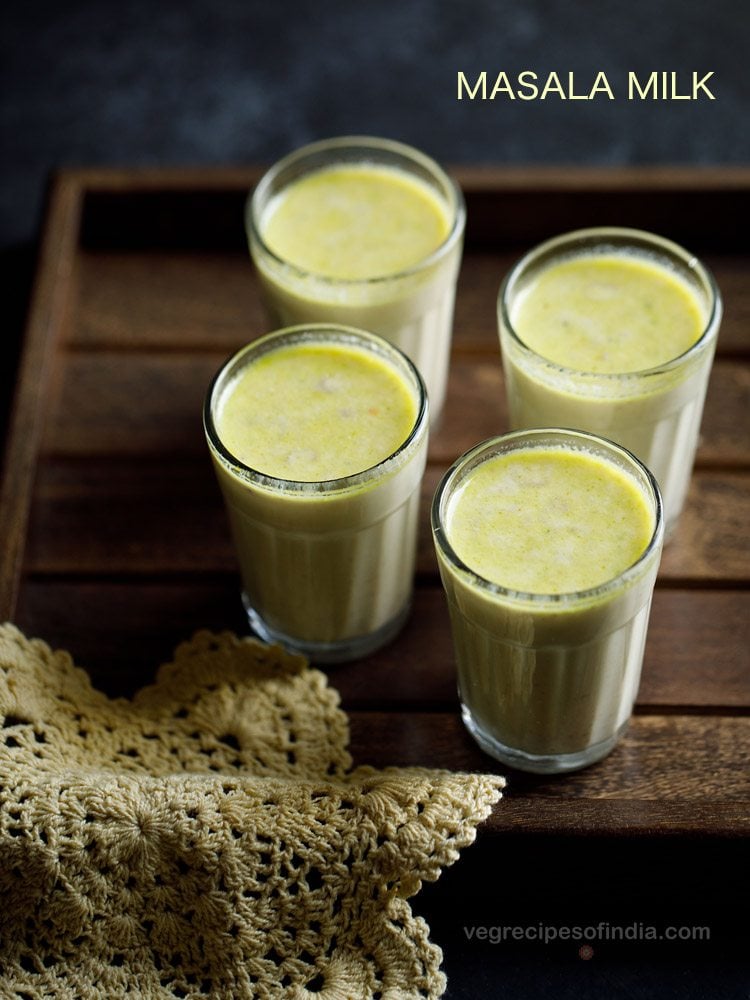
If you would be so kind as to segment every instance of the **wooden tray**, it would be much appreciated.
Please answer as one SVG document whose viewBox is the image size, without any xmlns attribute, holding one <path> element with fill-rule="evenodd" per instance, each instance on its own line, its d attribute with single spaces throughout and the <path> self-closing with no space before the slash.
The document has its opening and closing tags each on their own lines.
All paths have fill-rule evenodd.
<svg viewBox="0 0 750 1000">
<path fill-rule="evenodd" d="M 259 170 L 145 171 L 64 171 L 53 184 L 6 452 L 1 504 L 0 619 L 12 619 L 26 632 L 68 649 L 108 694 L 128 694 L 149 681 L 176 644 L 200 627 L 246 631 L 227 526 L 202 435 L 200 406 L 210 377 L 228 353 L 266 329 L 242 228 L 243 201 Z M 481 833 L 484 838 L 505 834 L 731 837 L 750 828 L 748 775 L 750 683 L 748 612 L 750 321 L 750 258 L 736 222 L 750 186 L 750 171 L 455 170 L 469 207 L 466 249 L 459 285 L 449 397 L 441 431 L 433 438 L 424 489 L 415 606 L 410 622 L 395 644 L 360 663 L 329 671 L 351 720 L 353 754 L 357 763 L 425 765 L 477 770 L 505 770 L 476 748 L 459 721 L 447 616 L 428 529 L 427 506 L 441 471 L 468 446 L 507 427 L 495 318 L 496 295 L 502 275 L 520 253 L 542 238 L 587 224 L 623 224 L 656 230 L 690 247 L 712 267 L 725 298 L 725 311 L 687 510 L 665 554 L 657 586 L 638 705 L 630 731 L 607 760 L 571 777 L 539 778 L 510 773 L 507 795 Z"/>
</svg>

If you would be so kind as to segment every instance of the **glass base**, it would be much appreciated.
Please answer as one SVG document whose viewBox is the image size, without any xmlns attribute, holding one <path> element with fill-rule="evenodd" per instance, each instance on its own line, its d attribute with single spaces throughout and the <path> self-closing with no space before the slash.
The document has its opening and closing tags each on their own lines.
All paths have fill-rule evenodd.
<svg viewBox="0 0 750 1000">
<path fill-rule="evenodd" d="M 530 753 L 507 746 L 485 732 L 477 723 L 468 708 L 462 704 L 462 719 L 467 729 L 483 751 L 503 763 L 518 770 L 543 774 L 563 773 L 581 769 L 601 760 L 609 754 L 626 730 L 629 723 L 629 719 L 618 729 L 612 737 L 576 752 L 544 755 Z"/>
<path fill-rule="evenodd" d="M 310 661 L 323 664 L 334 664 L 346 662 L 365 657 L 390 642 L 401 630 L 410 614 L 410 606 L 408 602 L 397 615 L 374 632 L 359 636 L 351 637 L 330 643 L 318 643 L 295 638 L 269 626 L 249 601 L 247 594 L 243 591 L 242 598 L 243 604 L 251 629 L 263 640 L 269 643 L 281 645 L 292 652 L 302 654 Z"/>
</svg>

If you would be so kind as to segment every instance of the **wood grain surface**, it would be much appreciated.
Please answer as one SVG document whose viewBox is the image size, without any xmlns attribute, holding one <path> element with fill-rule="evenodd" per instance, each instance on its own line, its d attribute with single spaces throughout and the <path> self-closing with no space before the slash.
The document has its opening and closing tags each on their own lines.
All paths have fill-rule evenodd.
<svg viewBox="0 0 750 1000">
<path fill-rule="evenodd" d="M 245 243 L 241 208 L 259 170 L 69 171 L 60 174 L 52 191 L 6 447 L 0 503 L 0 617 L 70 651 L 98 686 L 112 695 L 131 695 L 198 628 L 247 630 L 239 603 L 236 567 L 223 510 L 204 444 L 200 409 L 210 377 L 230 352 L 267 329 Z M 664 556 L 657 583 L 636 714 L 624 739 L 607 760 L 575 775 L 545 779 L 509 772 L 508 793 L 486 826 L 487 838 L 523 831 L 531 835 L 725 838 L 748 832 L 750 809 L 750 641 L 748 589 L 750 578 L 750 257 L 735 224 L 750 187 L 750 170 L 455 170 L 467 198 L 467 247 L 459 281 L 448 401 L 440 426 L 432 439 L 422 498 L 416 589 L 412 617 L 395 643 L 359 663 L 329 670 L 351 720 L 352 750 L 356 763 L 425 765 L 455 769 L 504 771 L 474 745 L 459 721 L 448 620 L 428 528 L 428 504 L 445 467 L 475 442 L 508 429 L 495 315 L 500 280 L 518 255 L 543 237 L 588 224 L 624 224 L 656 230 L 687 245 L 712 268 L 724 298 L 725 310 L 686 510 Z"/>
</svg>

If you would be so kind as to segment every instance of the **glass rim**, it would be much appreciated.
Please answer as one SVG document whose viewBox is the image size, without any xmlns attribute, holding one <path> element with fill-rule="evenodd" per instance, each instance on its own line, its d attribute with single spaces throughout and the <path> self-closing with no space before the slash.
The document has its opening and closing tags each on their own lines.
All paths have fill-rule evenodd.
<svg viewBox="0 0 750 1000">
<path fill-rule="evenodd" d="M 612 226 L 601 226 L 569 231 L 539 243 L 524 254 L 513 266 L 502 281 L 498 294 L 497 310 L 501 331 L 506 331 L 515 345 L 548 368 L 561 373 L 568 377 L 594 381 L 622 382 L 637 381 L 669 372 L 684 365 L 703 350 L 710 341 L 716 338 L 723 308 L 721 293 L 713 274 L 700 258 L 676 242 L 649 231 L 635 228 Z M 708 312 L 701 335 L 685 351 L 655 366 L 623 372 L 596 372 L 564 365 L 549 359 L 528 345 L 519 335 L 510 319 L 508 304 L 508 294 L 523 272 L 539 258 L 556 249 L 564 250 L 570 244 L 579 240 L 601 241 L 604 246 L 607 239 L 614 240 L 620 238 L 625 246 L 628 240 L 635 250 L 646 244 L 664 258 L 678 258 L 685 268 L 699 277 L 705 285 L 710 297 Z"/>
<path fill-rule="evenodd" d="M 466 220 L 466 208 L 463 193 L 459 185 L 440 165 L 436 160 L 412 146 L 395 140 L 365 135 L 346 135 L 312 142 L 290 152 L 269 167 L 247 197 L 245 204 L 245 227 L 248 237 L 278 266 L 299 279 L 315 282 L 331 288 L 380 285 L 419 274 L 449 254 L 464 232 Z M 260 201 L 276 178 L 288 167 L 324 152 L 338 149 L 360 150 L 364 153 L 381 150 L 420 166 L 434 177 L 443 187 L 448 207 L 452 212 L 451 226 L 447 235 L 435 250 L 414 264 L 396 271 L 366 278 L 336 278 L 300 267 L 275 253 L 266 242 L 260 227 Z M 367 162 L 366 156 L 361 157 L 362 162 Z"/>
<path fill-rule="evenodd" d="M 257 338 L 232 353 L 213 375 L 204 398 L 203 415 L 204 432 L 211 449 L 225 468 L 239 479 L 272 492 L 319 496 L 350 491 L 380 475 L 387 475 L 392 467 L 398 467 L 404 455 L 415 447 L 428 426 L 429 403 L 425 384 L 417 368 L 404 352 L 381 336 L 366 330 L 335 323 L 308 323 L 279 329 Z M 400 363 L 407 374 L 413 378 L 417 399 L 417 412 L 408 435 L 394 451 L 377 463 L 355 473 L 327 480 L 292 480 L 274 476 L 256 469 L 241 460 L 225 446 L 218 432 L 214 418 L 214 405 L 228 385 L 233 374 L 249 362 L 252 355 L 261 356 L 288 343 L 323 342 L 327 340 L 354 345 L 386 359 L 396 368 Z"/>
<path fill-rule="evenodd" d="M 657 481 L 647 466 L 625 447 L 600 435 L 571 428 L 547 427 L 511 431 L 482 441 L 459 456 L 442 477 L 436 489 L 431 506 L 431 526 L 433 536 L 441 554 L 452 567 L 461 571 L 479 590 L 516 604 L 543 606 L 547 609 L 561 609 L 569 605 L 587 605 L 640 577 L 646 571 L 647 565 L 662 544 L 664 533 L 664 516 L 662 496 Z M 596 586 L 580 590 L 555 593 L 530 592 L 504 586 L 481 575 L 459 557 L 448 539 L 443 516 L 444 499 L 450 487 L 457 485 L 471 469 L 497 454 L 513 450 L 512 443 L 526 439 L 530 448 L 539 448 L 546 442 L 552 447 L 560 447 L 549 440 L 558 437 L 561 442 L 572 438 L 580 442 L 578 450 L 591 453 L 591 448 L 586 447 L 587 442 L 593 443 L 598 450 L 616 454 L 642 476 L 646 483 L 653 502 L 654 526 L 648 543 L 635 561 L 613 577 Z M 633 471 L 625 472 L 635 478 Z"/>
</svg>

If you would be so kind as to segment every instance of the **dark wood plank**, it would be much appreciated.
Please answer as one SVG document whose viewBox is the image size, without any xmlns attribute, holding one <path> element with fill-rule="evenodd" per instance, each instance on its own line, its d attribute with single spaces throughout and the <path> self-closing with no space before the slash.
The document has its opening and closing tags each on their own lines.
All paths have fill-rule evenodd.
<svg viewBox="0 0 750 1000">
<path fill-rule="evenodd" d="M 750 576 L 750 475 L 731 472 L 720 473 L 698 470 L 692 477 L 687 503 L 673 538 L 665 546 L 660 571 L 660 579 L 749 582 Z"/>
<path fill-rule="evenodd" d="M 194 456 L 180 456 L 176 445 L 170 457 L 162 459 L 155 450 L 150 456 L 118 459 L 48 459 L 40 466 L 29 528 L 27 569 L 32 572 L 74 573 L 229 571 L 236 566 L 220 498 L 207 455 L 203 450 Z M 748 525 L 750 521 L 750 474 L 700 469 L 694 473 L 686 508 L 673 539 L 665 547 L 660 573 L 660 582 L 748 582 Z M 436 577 L 437 567 L 431 534 L 429 508 L 444 466 L 430 464 L 423 480 L 419 527 L 417 569 L 421 576 Z"/>
<path fill-rule="evenodd" d="M 724 310 L 717 348 L 718 354 L 727 353 L 740 354 L 747 356 L 750 351 L 750 287 L 748 283 L 748 274 L 750 274 L 750 257 L 743 252 L 736 255 L 720 254 L 708 254 L 705 261 L 712 271 L 722 295 Z"/>
<path fill-rule="evenodd" d="M 488 836 L 514 832 L 532 836 L 536 834 L 553 834 L 556 838 L 564 836 L 589 837 L 593 836 L 666 838 L 671 841 L 674 837 L 699 836 L 705 844 L 707 837 L 741 837 L 750 834 L 750 801 L 747 797 L 737 801 L 723 799 L 703 802 L 677 800 L 665 796 L 657 799 L 621 798 L 589 800 L 574 799 L 556 800 L 520 796 L 512 797 L 510 791 L 504 801 L 497 805 L 481 831 Z"/>
<path fill-rule="evenodd" d="M 69 278 L 74 265 L 73 251 L 80 209 L 80 190 L 75 183 L 61 182 L 55 189 L 40 252 L 38 268 L 19 366 L 19 376 L 8 423 L 7 442 L 0 442 L 0 524 L 3 534 L 2 554 L 0 558 L 0 620 L 13 615 L 22 568 L 22 562 L 36 461 L 42 435 L 45 406 L 56 364 L 55 351 L 62 334 L 69 290 Z"/>
<path fill-rule="evenodd" d="M 104 350 L 76 352 L 66 356 L 59 395 L 50 398 L 43 446 L 46 453 L 74 455 L 160 454 L 164 456 L 201 452 L 205 447 L 201 421 L 203 401 L 210 380 L 229 352 L 225 350 L 203 350 L 199 352 L 144 352 L 126 353 Z M 439 427 L 432 433 L 430 459 L 447 464 L 477 442 L 507 430 L 509 425 L 500 359 L 457 352 L 453 354 L 447 400 Z M 717 360 L 712 371 L 697 457 L 699 465 L 734 465 L 750 467 L 750 436 L 747 417 L 750 412 L 750 363 Z"/>
<path fill-rule="evenodd" d="M 499 352 L 497 358 L 464 353 L 456 349 L 452 357 L 449 386 L 445 408 L 439 426 L 433 434 L 430 449 L 431 460 L 448 464 L 470 447 L 482 440 L 509 430 L 509 420 Z M 736 466 L 750 468 L 750 362 L 716 359 L 711 372 L 696 456 L 696 465 L 703 468 Z"/>
<path fill-rule="evenodd" d="M 709 381 L 696 454 L 696 466 L 704 468 L 722 466 L 748 466 L 750 457 L 750 362 L 717 358 L 714 362 Z"/>
<path fill-rule="evenodd" d="M 265 330 L 268 324 L 260 301 L 258 285 L 248 253 L 150 252 L 96 252 L 83 250 L 80 254 L 75 325 L 71 333 L 71 344 L 78 348 L 129 350 L 139 349 L 208 350 L 231 352 Z"/>
<path fill-rule="evenodd" d="M 28 637 L 40 637 L 52 647 L 68 650 L 77 664 L 88 671 L 94 685 L 111 697 L 131 697 L 140 688 L 153 682 L 158 665 L 171 660 L 176 647 L 199 630 L 248 632 L 235 578 L 216 579 L 201 577 L 190 582 L 163 582 L 152 576 L 123 582 L 73 579 L 23 580 L 15 621 Z"/>
<path fill-rule="evenodd" d="M 750 522 L 750 472 L 697 469 L 693 474 L 685 507 L 675 533 L 665 546 L 657 583 L 687 583 L 719 585 L 723 582 L 734 584 L 747 584 L 750 577 L 750 534 L 747 527 Z M 436 562 L 431 535 L 427 529 L 431 500 L 443 471 L 443 466 L 428 465 L 422 488 L 421 532 L 418 537 L 418 551 L 417 566 L 422 573 L 436 573 Z"/>
<path fill-rule="evenodd" d="M 186 461 L 157 457 L 123 461 L 47 461 L 40 468 L 35 501 L 32 505 L 26 563 L 29 572 L 73 574 L 215 572 L 234 571 L 236 563 L 220 494 L 207 453 Z"/>
<path fill-rule="evenodd" d="M 211 578 L 202 573 L 191 578 L 159 579 L 151 575 L 124 580 L 43 577 L 26 580 L 21 589 L 17 622 L 30 635 L 41 636 L 53 645 L 70 650 L 77 662 L 87 667 L 97 685 L 111 695 L 130 694 L 151 681 L 157 665 L 170 657 L 175 646 L 199 628 L 247 633 L 235 576 L 231 573 Z M 720 711 L 750 708 L 750 617 L 747 613 L 747 594 L 735 591 L 678 591 L 658 588 L 653 603 L 638 704 L 643 708 Z M 360 662 L 326 669 L 330 682 L 340 692 L 346 710 L 372 708 L 441 710 L 457 708 L 454 661 L 447 610 L 442 590 L 437 585 L 416 587 L 411 618 L 396 641 Z"/>
<path fill-rule="evenodd" d="M 497 247 L 499 233 L 507 244 L 523 246 L 574 227 L 608 224 L 650 228 L 695 249 L 744 252 L 746 248 L 736 225 L 737 206 L 747 199 L 750 174 L 746 167 L 634 167 L 610 168 L 553 166 L 483 167 L 448 166 L 465 192 L 469 207 L 467 231 L 469 242 Z M 243 245 L 242 208 L 248 193 L 263 171 L 261 166 L 249 168 L 198 168 L 191 170 L 152 168 L 134 170 L 99 168 L 66 172 L 87 194 L 82 231 L 86 242 L 100 247 L 169 245 L 186 247 L 229 246 L 236 250 Z M 685 199 L 690 198 L 690 212 L 684 211 Z"/>
<path fill-rule="evenodd" d="M 228 353 L 224 351 L 203 351 L 195 353 L 84 351 L 67 355 L 59 398 L 51 402 L 43 443 L 46 454 L 83 455 L 172 455 L 203 452 L 206 447 L 201 424 L 203 401 L 210 381 Z M 439 432 L 434 435 L 430 454 L 437 459 L 451 460 L 478 440 L 507 429 L 500 363 L 484 364 L 458 356 L 452 367 L 448 404 Z"/>
<path fill-rule="evenodd" d="M 44 441 L 45 453 L 72 455 L 170 455 L 201 452 L 206 448 L 201 422 L 204 397 L 211 378 L 226 357 L 226 352 L 174 353 L 153 352 L 127 353 L 101 351 L 73 353 L 67 357 L 60 394 L 48 416 Z M 431 444 L 432 458 L 449 461 L 482 438 L 508 429 L 500 364 L 477 363 L 475 359 L 456 356 L 453 362 L 446 411 Z"/>
<path fill-rule="evenodd" d="M 160 455 L 165 457 L 202 451 L 206 448 L 202 427 L 203 400 L 210 380 L 226 356 L 226 351 L 194 354 L 132 354 L 76 352 L 66 358 L 60 395 L 48 414 L 43 443 L 43 451 L 75 455 Z"/>
<path fill-rule="evenodd" d="M 454 352 L 452 357 L 446 402 L 437 427 L 431 434 L 429 457 L 432 462 L 447 466 L 468 449 L 484 439 L 503 433 L 509 429 L 506 398 L 499 358 L 488 360 L 482 358 L 470 357 Z"/>
<path fill-rule="evenodd" d="M 605 760 L 580 772 L 564 776 L 535 776 L 513 771 L 479 751 L 456 714 L 380 713 L 351 713 L 351 747 L 355 764 L 424 766 L 505 774 L 508 779 L 507 795 L 495 808 L 487 828 L 500 831 L 521 824 L 530 831 L 554 828 L 560 833 L 609 834 L 640 831 L 655 834 L 671 833 L 676 829 L 718 833 L 750 831 L 750 717 L 720 717 L 636 715 L 621 742 Z"/>
<path fill-rule="evenodd" d="M 172 455 L 202 452 L 206 448 L 201 424 L 203 400 L 210 380 L 226 356 L 226 351 L 202 351 L 198 353 L 139 352 L 123 354 L 111 351 L 76 352 L 67 356 L 59 398 L 51 402 L 43 444 L 47 454 L 82 455 Z M 478 440 L 508 429 L 500 364 L 484 364 L 459 356 L 454 359 L 447 406 L 439 431 L 432 437 L 431 456 L 439 460 L 452 460 Z"/>
<path fill-rule="evenodd" d="M 507 244 L 519 249 L 572 229 L 608 225 L 645 229 L 661 234 L 703 255 L 746 250 L 737 238 L 734 211 L 748 200 L 748 173 L 742 169 L 717 184 L 718 176 L 700 178 L 696 172 L 691 185 L 686 173 L 669 169 L 657 173 L 647 168 L 621 171 L 567 171 L 563 168 L 499 171 L 489 168 L 485 171 L 455 171 L 467 198 L 467 240 L 474 246 L 497 247 L 499 232 Z M 685 211 L 686 200 L 690 205 L 690 212 Z"/>
<path fill-rule="evenodd" d="M 750 707 L 750 599 L 746 591 L 676 590 L 658 587 L 653 598 L 638 704 L 642 706 L 699 706 Z"/>
<path fill-rule="evenodd" d="M 247 251 L 216 250 L 212 252 L 163 248 L 158 253 L 152 250 L 79 250 L 78 273 L 73 289 L 75 296 L 75 322 L 71 330 L 71 344 L 94 349 L 233 349 L 268 328 L 253 267 Z M 453 342 L 461 349 L 495 351 L 498 347 L 497 322 L 497 297 L 501 282 L 519 255 L 502 247 L 503 230 L 499 230 L 497 249 L 482 252 L 467 242 L 458 283 Z M 724 298 L 724 314 L 717 347 L 718 353 L 750 353 L 750 293 L 746 277 L 750 269 L 750 257 L 713 254 L 708 259 Z"/>
</svg>

